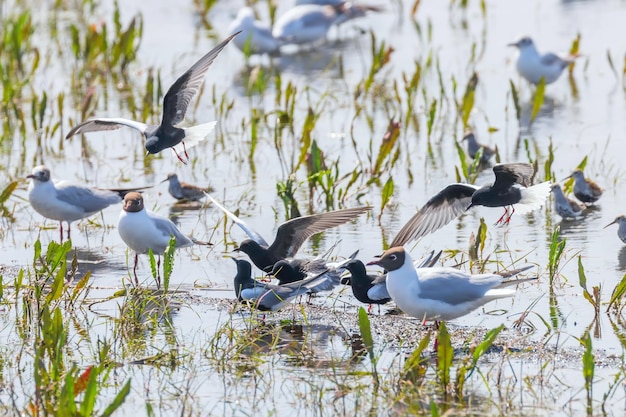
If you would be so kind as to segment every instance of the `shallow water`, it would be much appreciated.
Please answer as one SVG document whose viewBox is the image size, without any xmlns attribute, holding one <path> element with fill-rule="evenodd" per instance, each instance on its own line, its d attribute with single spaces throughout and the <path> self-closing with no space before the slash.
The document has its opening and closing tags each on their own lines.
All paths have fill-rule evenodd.
<svg viewBox="0 0 626 417">
<path fill-rule="evenodd" d="M 300 254 L 314 257 L 340 240 L 336 254 L 346 255 L 360 248 L 359 258 L 367 260 L 379 253 L 417 208 L 444 186 L 456 180 L 454 168 L 460 165 L 453 140 L 462 138 L 462 124 L 456 120 L 455 96 L 458 101 L 473 70 L 480 77 L 470 121 L 480 142 L 499 148 L 502 162 L 527 161 L 526 140 L 531 157 L 538 160 L 540 178 L 550 142 L 556 154 L 552 168 L 558 180 L 566 177 L 586 155 L 589 159 L 585 173 L 606 189 L 600 201 L 582 220 L 562 222 L 549 205 L 527 216 L 514 216 L 509 227 L 490 227 L 502 215 L 499 209 L 478 208 L 408 248 L 416 258 L 431 250 L 468 250 L 470 234 L 475 233 L 482 216 L 489 227 L 484 253 L 506 266 L 536 264 L 540 283 L 523 286 L 513 300 L 501 300 L 453 322 L 459 326 L 507 327 L 538 298 L 529 320 L 538 328 L 532 337 L 541 342 L 548 331 L 540 318 L 555 324 L 564 336 L 557 341 L 561 347 L 579 348 L 579 338 L 593 319 L 593 309 L 578 286 L 577 255 L 581 255 L 589 286 L 600 285 L 604 302 L 626 271 L 626 248 L 616 236 L 616 228 L 603 229 L 624 207 L 624 175 L 620 160 L 626 149 L 622 137 L 626 127 L 622 70 L 626 40 L 617 35 L 626 17 L 626 5 L 619 1 L 486 2 L 486 17 L 482 16 L 478 2 L 471 2 L 467 10 L 441 1 L 422 2 L 413 23 L 410 2 L 388 4 L 384 13 L 364 18 L 331 34 L 333 41 L 318 50 L 287 55 L 275 63 L 281 74 L 283 90 L 290 80 L 298 90 L 292 134 L 285 134 L 281 160 L 274 145 L 275 108 L 275 84 L 271 78 L 263 95 L 246 96 L 247 70 L 243 55 L 232 45 L 225 49 L 209 72 L 203 94 L 188 114 L 188 122 L 220 121 L 215 136 L 189 151 L 193 162 L 184 167 L 168 152 L 144 160 L 141 138 L 132 131 L 86 135 L 84 141 L 74 138 L 59 149 L 60 138 L 81 115 L 76 109 L 86 92 L 70 91 L 72 62 L 53 51 L 69 49 L 67 27 L 78 14 L 70 9 L 58 15 L 59 40 L 50 46 L 45 38 L 48 25 L 55 14 L 34 8 L 34 19 L 41 23 L 35 36 L 48 66 L 31 83 L 38 95 L 45 89 L 51 98 L 63 90 L 67 93 L 62 130 L 44 140 L 43 150 L 35 149 L 36 133 L 30 130 L 24 138 L 16 131 L 12 147 L 0 157 L 5 179 L 26 177 L 32 166 L 45 162 L 55 178 L 89 182 L 100 187 L 158 184 L 144 194 L 147 207 L 167 216 L 174 201 L 160 182 L 172 170 L 184 181 L 216 187 L 215 196 L 269 240 L 285 217 L 284 207 L 276 192 L 276 182 L 285 180 L 298 159 L 301 127 L 309 107 L 320 114 L 312 135 L 331 163 L 337 159 L 341 176 L 358 166 L 369 169 L 372 150 L 376 155 L 390 118 L 401 118 L 406 108 L 390 101 L 367 99 L 362 113 L 356 117 L 353 98 L 357 83 L 369 73 L 371 38 L 359 31 L 374 29 L 378 41 L 394 47 L 390 62 L 375 78 L 391 96 L 394 79 L 402 90 L 402 74 L 412 75 L 416 60 L 424 67 L 420 87 L 413 104 L 419 129 L 403 120 L 399 162 L 380 177 L 381 185 L 392 174 L 395 185 L 394 197 L 379 221 L 382 185 L 365 186 L 359 198 L 351 194 L 344 205 L 372 204 L 373 216 L 325 233 L 303 245 Z M 162 1 L 124 1 L 121 10 L 124 25 L 137 13 L 143 17 L 144 31 L 137 61 L 130 66 L 129 74 L 141 91 L 149 67 L 160 71 L 164 88 L 224 36 L 240 2 L 219 2 L 208 15 L 214 31 L 203 28 L 191 2 L 176 5 Z M 177 252 L 171 286 L 187 289 L 196 286 L 219 289 L 200 293 L 212 298 L 230 297 L 234 267 L 225 257 L 246 235 L 229 223 L 224 227 L 222 214 L 210 207 L 176 212 L 179 228 L 201 240 L 212 240 L 214 248 L 195 247 Z M 115 228 L 120 208 L 114 206 L 73 227 L 72 240 L 82 267 L 92 271 L 93 285 L 106 289 L 118 288 L 126 275 L 127 251 Z M 514 72 L 515 50 L 505 45 L 525 33 L 532 36 L 541 51 L 566 51 L 578 32 L 581 36 L 581 53 L 570 81 L 566 75 L 546 88 L 547 100 L 533 125 L 528 125 L 532 89 Z M 17 221 L 4 227 L 0 263 L 21 268 L 32 265 L 32 243 L 39 238 L 44 244 L 59 237 L 55 222 L 45 221 L 27 205 L 25 185 L 9 200 Z M 559 314 L 551 310 L 547 272 L 550 235 L 558 224 L 567 244 L 555 291 Z M 223 312 L 212 312 L 201 319 L 183 311 L 171 318 L 182 335 L 194 333 L 198 322 L 207 334 L 226 318 Z M 109 86 L 107 98 L 99 86 L 95 116 L 128 115 L 123 95 Z M 607 314 L 600 314 L 601 336 L 593 338 L 594 347 L 610 355 L 622 356 L 624 349 L 610 326 Z M 252 108 L 264 109 L 268 123 L 261 123 L 255 156 L 248 159 Z M 309 212 L 305 168 L 296 171 L 301 211 Z M 111 22 L 113 4 L 105 2 L 86 20 Z M 519 88 L 523 114 L 521 127 L 516 120 L 509 79 Z M 428 111 L 433 100 L 438 100 L 438 112 L 429 141 L 426 127 Z M 213 89 L 218 103 L 223 94 L 233 107 L 224 119 L 213 104 Z M 3 15 L 24 7 L 21 2 L 2 3 Z M 146 258 L 139 267 L 146 284 L 152 282 Z M 318 193 L 311 204 L 314 212 L 327 210 Z M 478 183 L 491 181 L 489 169 L 479 175 Z M 607 59 L 609 52 L 619 74 L 614 76 Z M 290 1 L 280 1 L 278 14 L 289 8 Z M 501 308 L 508 312 L 503 315 L 484 314 Z M 265 3 L 256 8 L 267 17 Z M 429 55 L 435 64 L 425 68 Z M 462 257 L 445 262 L 452 266 Z M 454 96 L 452 78 L 458 83 Z"/>
</svg>

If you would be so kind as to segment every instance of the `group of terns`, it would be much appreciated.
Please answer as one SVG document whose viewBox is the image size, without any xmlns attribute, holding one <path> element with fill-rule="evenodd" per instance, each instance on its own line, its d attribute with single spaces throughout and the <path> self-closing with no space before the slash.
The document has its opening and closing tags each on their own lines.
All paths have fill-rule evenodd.
<svg viewBox="0 0 626 417">
<path fill-rule="evenodd" d="M 367 263 L 384 268 L 385 272 L 377 275 L 368 274 L 362 261 L 356 259 L 356 252 L 343 261 L 331 263 L 323 256 L 312 259 L 295 258 L 297 251 L 308 238 L 329 228 L 341 226 L 370 211 L 369 206 L 344 209 L 292 219 L 278 227 L 274 240 L 270 245 L 245 223 L 207 193 L 205 189 L 180 182 L 175 174 L 168 175 L 169 189 L 174 197 L 193 201 L 207 197 L 250 237 L 241 242 L 237 250 L 246 254 L 259 269 L 279 279 L 279 286 L 252 279 L 251 263 L 236 258 L 235 293 L 238 299 L 248 301 L 261 310 L 276 310 L 300 294 L 333 289 L 347 270 L 354 295 L 360 302 L 381 304 L 392 300 L 406 313 L 421 320 L 449 320 L 462 316 L 492 300 L 513 296 L 515 291 L 507 287 L 529 279 L 513 280 L 509 278 L 528 268 L 494 273 L 471 274 L 456 268 L 435 266 L 439 256 L 432 254 L 416 265 L 403 246 L 441 228 L 466 211 L 476 206 L 503 207 L 505 211 L 498 223 L 508 224 L 514 212 L 525 213 L 540 207 L 552 188 L 558 202 L 564 199 L 555 190 L 561 189 L 546 182 L 532 185 L 533 169 L 527 162 L 494 165 L 495 182 L 481 187 L 460 183 L 449 185 L 434 196 L 402 227 L 389 248 L 378 258 Z M 381 11 L 381 7 L 359 5 L 347 2 L 337 2 L 331 5 L 297 5 L 278 18 L 273 28 L 256 21 L 252 8 L 242 8 L 231 26 L 233 33 L 204 56 L 175 81 L 163 98 L 163 116 L 158 126 L 122 118 L 92 118 L 70 129 L 67 137 L 88 132 L 113 130 L 125 126 L 138 130 L 145 138 L 145 147 L 148 153 L 156 153 L 171 147 L 179 161 L 187 162 L 189 148 L 204 140 L 216 121 L 185 128 L 176 126 L 183 121 L 190 102 L 198 91 L 210 66 L 231 40 L 241 49 L 257 53 L 276 54 L 284 44 L 316 43 L 325 39 L 329 28 L 372 11 Z M 54 182 L 47 166 L 37 166 L 31 172 L 28 196 L 33 209 L 45 217 L 61 222 L 61 239 L 63 235 L 62 222 L 67 222 L 69 236 L 70 223 L 89 216 L 112 204 L 123 202 L 118 225 L 119 236 L 136 255 L 152 251 L 158 255 L 163 254 L 173 235 L 177 248 L 204 243 L 183 234 L 173 222 L 146 209 L 140 188 L 103 190 L 65 181 Z M 531 83 L 554 82 L 571 61 L 553 54 L 539 55 L 531 38 L 523 38 L 514 44 L 520 51 L 517 63 L 518 72 Z M 574 193 L 583 203 L 594 203 L 599 197 L 602 190 L 576 170 Z M 466 137 L 473 157 L 480 149 L 486 161 L 493 155 L 490 149 L 479 146 L 472 134 Z M 619 216 L 614 223 L 620 223 L 619 236 L 626 242 L 625 217 Z M 563 217 L 575 217 L 576 207 L 570 211 L 556 210 Z M 133 270 L 137 281 L 137 255 Z"/>
</svg>

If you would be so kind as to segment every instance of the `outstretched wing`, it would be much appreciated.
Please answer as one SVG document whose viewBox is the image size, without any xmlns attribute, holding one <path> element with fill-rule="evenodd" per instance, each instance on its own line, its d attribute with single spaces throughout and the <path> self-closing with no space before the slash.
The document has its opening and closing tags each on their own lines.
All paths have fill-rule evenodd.
<svg viewBox="0 0 626 417">
<path fill-rule="evenodd" d="M 499 164 L 494 166 L 493 170 L 495 174 L 495 181 L 492 187 L 494 190 L 503 189 L 507 190 L 515 183 L 519 184 L 525 187 L 529 187 L 531 184 L 531 179 L 535 170 L 530 163 L 511 163 L 509 164 Z"/>
<path fill-rule="evenodd" d="M 368 205 L 362 207 L 352 208 L 339 210 L 292 219 L 284 223 L 278 228 L 276 237 L 273 243 L 268 249 L 276 259 L 282 259 L 295 256 L 297 252 L 306 239 L 313 235 L 348 222 L 371 209 Z"/>
<path fill-rule="evenodd" d="M 213 62 L 225 47 L 240 31 L 227 38 L 218 45 L 199 60 L 181 76 L 179 77 L 169 89 L 164 98 L 162 125 L 167 126 L 175 125 L 183 121 L 187 109 L 190 101 L 197 92 L 202 84 L 205 74 Z"/>
<path fill-rule="evenodd" d="M 90 119 L 72 128 L 66 136 L 66 140 L 77 134 L 97 131 L 116 130 L 123 126 L 126 126 L 137 130 L 144 134 L 149 127 L 152 126 L 143 123 L 123 118 L 93 118 L 95 119 Z"/>
<path fill-rule="evenodd" d="M 444 226 L 464 212 L 465 212 L 469 205 L 473 194 L 479 187 L 469 184 L 463 184 L 457 183 L 446 187 L 428 201 L 401 229 L 390 245 L 390 247 L 402 246 L 407 243 L 433 232 Z"/>
<path fill-rule="evenodd" d="M 264 247 L 268 247 L 269 246 L 262 236 L 252 229 L 242 220 L 233 213 L 228 210 L 207 193 L 205 193 L 208 199 L 219 208 L 236 224 L 253 240 L 260 245 Z"/>
</svg>

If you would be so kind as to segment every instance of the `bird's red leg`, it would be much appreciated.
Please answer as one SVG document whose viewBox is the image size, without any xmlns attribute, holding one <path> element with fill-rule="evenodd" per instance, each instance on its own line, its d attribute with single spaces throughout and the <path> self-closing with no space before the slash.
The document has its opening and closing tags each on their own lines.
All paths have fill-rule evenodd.
<svg viewBox="0 0 626 417">
<path fill-rule="evenodd" d="M 67 237 L 69 239 L 71 239 L 71 223 L 69 222 L 68 221 Z"/>
<path fill-rule="evenodd" d="M 138 259 L 138 255 L 139 254 L 135 253 L 134 264 L 133 270 L 135 281 L 135 283 L 138 288 L 139 284 L 137 273 Z"/>
<path fill-rule="evenodd" d="M 189 160 L 189 156 L 187 152 L 185 142 L 183 141 L 181 142 L 183 146 L 184 154 L 187 160 Z"/>
<path fill-rule="evenodd" d="M 161 260 L 159 255 L 157 258 L 157 288 L 159 288 L 160 290 L 161 284 L 160 265 Z"/>
<path fill-rule="evenodd" d="M 64 242 L 63 241 L 63 221 L 60 221 L 60 243 Z"/>
<path fill-rule="evenodd" d="M 182 159 L 182 158 L 175 149 L 173 146 L 172 149 L 179 161 L 186 165 L 187 163 L 186 161 Z M 185 153 L 186 155 L 186 151 L 185 149 Z"/>
<path fill-rule="evenodd" d="M 514 206 L 511 206 L 511 212 L 505 222 L 505 223 L 507 226 L 510 222 L 511 218 L 515 211 L 515 210 Z"/>
<path fill-rule="evenodd" d="M 507 217 L 508 213 L 508 207 L 506 206 L 504 207 L 505 211 L 504 214 L 501 216 L 495 224 L 495 225 L 499 225 L 499 224 L 503 223 L 504 219 Z"/>
<path fill-rule="evenodd" d="M 437 334 L 434 342 L 433 349 L 436 352 L 438 348 L 438 336 L 439 322 L 437 321 L 434 322 L 436 331 L 437 329 Z"/>
<path fill-rule="evenodd" d="M 367 313 L 370 314 L 372 309 L 373 305 L 370 303 L 368 307 Z"/>
</svg>

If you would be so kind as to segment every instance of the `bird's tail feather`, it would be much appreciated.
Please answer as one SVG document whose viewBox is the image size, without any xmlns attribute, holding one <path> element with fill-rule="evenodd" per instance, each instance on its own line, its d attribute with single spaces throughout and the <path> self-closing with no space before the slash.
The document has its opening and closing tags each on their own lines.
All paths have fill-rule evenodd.
<svg viewBox="0 0 626 417">
<path fill-rule="evenodd" d="M 186 150 L 196 145 L 200 142 L 206 139 L 209 133 L 214 130 L 217 123 L 217 120 L 212 122 L 206 123 L 190 127 L 183 128 L 185 132 L 185 137 L 183 141 L 172 148 L 177 152 L 178 155 L 184 155 Z"/>
<path fill-rule="evenodd" d="M 551 191 L 551 183 L 547 181 L 521 190 L 521 201 L 515 205 L 516 213 L 524 214 L 539 208 L 544 204 Z"/>
</svg>

